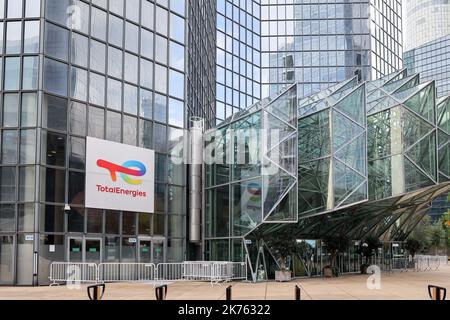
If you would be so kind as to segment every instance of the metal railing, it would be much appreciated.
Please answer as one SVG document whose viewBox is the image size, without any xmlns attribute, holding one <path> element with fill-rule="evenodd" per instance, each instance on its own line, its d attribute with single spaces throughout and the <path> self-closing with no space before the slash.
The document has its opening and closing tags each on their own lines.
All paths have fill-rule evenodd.
<svg viewBox="0 0 450 320">
<path fill-rule="evenodd" d="M 98 266 L 94 263 L 75 263 L 57 262 L 53 262 L 50 266 L 50 280 L 53 281 L 51 285 L 55 285 L 59 282 L 65 282 L 92 283 L 98 283 Z"/>
<path fill-rule="evenodd" d="M 183 270 L 184 264 L 182 263 L 161 263 L 157 265 L 155 275 L 155 280 L 160 281 L 178 281 L 182 279 L 183 279 L 184 268 Z"/>
<path fill-rule="evenodd" d="M 415 266 L 415 270 L 418 271 L 438 271 L 440 267 L 448 264 L 448 256 L 432 256 L 420 255 L 416 255 L 414 258 Z"/>
<path fill-rule="evenodd" d="M 162 263 L 157 265 L 142 263 L 101 263 L 97 265 L 93 263 L 67 263 L 53 262 L 50 266 L 50 274 L 49 278 L 53 283 L 73 281 L 83 283 L 128 282 L 165 282 L 188 281 L 209 281 L 213 284 L 235 280 L 247 280 L 247 266 L 246 262 L 216 262 L 204 261 L 202 262 Z"/>
<path fill-rule="evenodd" d="M 155 265 L 152 263 L 147 264 L 145 263 L 102 263 L 98 265 L 98 282 L 149 282 L 155 280 Z"/>
</svg>

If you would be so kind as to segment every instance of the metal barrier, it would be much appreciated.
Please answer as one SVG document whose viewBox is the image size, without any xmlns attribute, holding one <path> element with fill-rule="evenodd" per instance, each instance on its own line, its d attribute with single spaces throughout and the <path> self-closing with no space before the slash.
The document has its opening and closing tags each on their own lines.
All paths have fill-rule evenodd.
<svg viewBox="0 0 450 320">
<path fill-rule="evenodd" d="M 73 263 L 57 262 L 53 262 L 50 266 L 50 275 L 49 277 L 52 282 L 51 285 L 55 285 L 59 282 L 67 282 L 71 281 L 75 283 L 98 283 L 98 266 L 94 263 Z"/>
<path fill-rule="evenodd" d="M 420 272 L 421 271 L 438 271 L 440 267 L 448 264 L 448 257 L 446 256 L 432 256 L 418 255 L 414 257 L 415 266 L 415 270 Z"/>
<path fill-rule="evenodd" d="M 183 263 L 161 263 L 156 266 L 155 280 L 160 281 L 177 281 L 182 279 L 183 277 Z"/>
<path fill-rule="evenodd" d="M 155 280 L 155 265 L 152 263 L 101 263 L 98 267 L 98 282 L 150 282 Z"/>
<path fill-rule="evenodd" d="M 184 262 L 183 275 L 183 280 L 188 281 L 215 281 L 214 266 L 215 262 Z"/>
<path fill-rule="evenodd" d="M 244 262 L 232 262 L 231 265 L 232 272 L 231 279 L 232 280 L 247 280 L 247 264 Z"/>
</svg>

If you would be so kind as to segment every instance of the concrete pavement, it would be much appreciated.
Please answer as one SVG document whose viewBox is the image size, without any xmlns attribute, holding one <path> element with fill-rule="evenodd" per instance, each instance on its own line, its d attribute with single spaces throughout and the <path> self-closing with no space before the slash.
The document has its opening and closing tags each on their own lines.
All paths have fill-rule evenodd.
<svg viewBox="0 0 450 320">
<path fill-rule="evenodd" d="M 369 276 L 363 275 L 349 275 L 331 279 L 327 278 L 298 279 L 288 283 L 265 282 L 256 284 L 239 282 L 233 284 L 233 300 L 294 300 L 294 289 L 296 285 L 302 287 L 302 300 L 429 300 L 427 289 L 429 283 L 450 289 L 450 266 L 444 266 L 439 271 L 431 272 L 408 272 L 382 273 L 381 278 L 381 290 L 368 290 L 366 283 Z M 56 286 L 52 287 L 0 287 L 0 300 L 87 300 L 86 286 L 82 286 L 78 289 L 70 289 L 65 286 Z M 211 286 L 211 283 L 191 282 L 181 282 L 177 283 L 169 283 L 167 300 L 224 300 L 226 288 L 229 284 Z M 104 300 L 155 300 L 155 294 L 152 284 L 107 284 Z"/>
</svg>

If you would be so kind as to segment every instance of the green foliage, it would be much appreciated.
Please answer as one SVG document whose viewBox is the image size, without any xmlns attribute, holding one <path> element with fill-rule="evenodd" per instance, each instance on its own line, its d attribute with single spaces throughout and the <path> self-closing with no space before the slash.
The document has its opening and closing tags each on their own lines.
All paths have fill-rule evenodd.
<svg viewBox="0 0 450 320">
<path fill-rule="evenodd" d="M 287 226 L 265 237 L 264 240 L 267 246 L 274 255 L 278 255 L 281 261 L 280 266 L 281 271 L 286 271 L 286 258 L 290 255 L 295 254 L 299 252 L 299 247 L 295 237 L 293 235 L 294 233 L 293 226 Z"/>
<path fill-rule="evenodd" d="M 409 253 L 410 253 L 413 258 L 419 250 L 422 246 L 421 242 L 416 239 L 409 239 L 406 241 L 405 248 Z"/>
<path fill-rule="evenodd" d="M 421 252 L 426 253 L 438 254 L 438 249 L 446 249 L 450 248 L 450 228 L 449 224 L 450 218 L 450 212 L 448 212 L 438 221 L 434 223 L 431 220 L 429 216 L 425 216 L 423 220 L 422 220 L 411 234 L 408 239 L 417 240 L 421 245 Z M 436 250 L 433 252 L 429 252 L 433 248 Z"/>
</svg>

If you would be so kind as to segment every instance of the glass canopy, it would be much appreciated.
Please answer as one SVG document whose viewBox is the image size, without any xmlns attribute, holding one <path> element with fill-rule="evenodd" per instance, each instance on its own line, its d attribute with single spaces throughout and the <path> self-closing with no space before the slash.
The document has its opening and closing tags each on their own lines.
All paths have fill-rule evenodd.
<svg viewBox="0 0 450 320">
<path fill-rule="evenodd" d="M 264 261 L 276 255 L 265 243 L 265 239 L 287 231 L 296 239 L 320 239 L 335 235 L 344 235 L 357 241 L 371 235 L 387 240 L 404 240 L 426 213 L 432 200 L 450 190 L 450 97 L 436 99 L 435 81 L 421 83 L 419 74 L 408 75 L 405 69 L 375 81 L 359 83 L 356 77 L 307 98 L 299 98 L 296 84 L 274 97 L 268 98 L 236 114 L 205 134 L 205 233 L 207 258 L 241 261 L 246 255 L 255 276 Z"/>
</svg>

